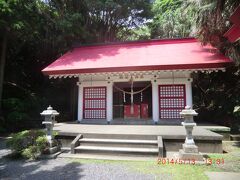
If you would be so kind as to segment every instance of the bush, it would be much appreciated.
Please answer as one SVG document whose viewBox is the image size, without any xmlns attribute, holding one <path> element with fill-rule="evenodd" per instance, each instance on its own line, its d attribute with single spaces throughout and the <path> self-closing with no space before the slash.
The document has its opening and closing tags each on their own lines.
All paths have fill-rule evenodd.
<svg viewBox="0 0 240 180">
<path fill-rule="evenodd" d="M 47 150 L 48 146 L 48 142 L 46 136 L 39 136 L 36 140 L 36 145 L 38 148 L 38 149 L 41 153 L 45 153 Z"/>
<path fill-rule="evenodd" d="M 234 117 L 234 118 L 231 125 L 231 133 L 234 134 L 239 134 L 240 128 L 240 106 L 235 106 L 234 109 L 233 113 Z"/>
<path fill-rule="evenodd" d="M 15 132 L 20 131 L 25 129 L 40 128 L 41 126 L 41 122 L 40 120 L 41 118 L 39 114 L 42 111 L 38 108 L 39 104 L 38 99 L 37 99 L 33 97 L 27 97 L 21 98 L 23 97 L 16 98 L 12 97 L 10 98 L 6 98 L 2 100 L 3 109 L 4 115 L 4 121 L 0 121 L 0 126 L 4 127 L 8 132 Z"/>
<path fill-rule="evenodd" d="M 13 154 L 22 156 L 23 157 L 28 158 L 35 159 L 41 154 L 49 147 L 47 139 L 45 135 L 44 131 L 38 130 L 26 130 L 21 132 L 13 134 L 12 133 L 12 138 L 8 139 L 7 141 L 7 145 L 13 152 Z"/>
<path fill-rule="evenodd" d="M 36 159 L 39 154 L 40 154 L 38 150 L 37 146 L 29 146 L 29 147 L 24 149 L 21 154 L 23 157 L 30 159 Z"/>
</svg>

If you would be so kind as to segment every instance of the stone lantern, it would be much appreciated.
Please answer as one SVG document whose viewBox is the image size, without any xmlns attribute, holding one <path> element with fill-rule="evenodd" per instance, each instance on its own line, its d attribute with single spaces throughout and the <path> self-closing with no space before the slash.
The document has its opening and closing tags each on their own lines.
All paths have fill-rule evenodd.
<svg viewBox="0 0 240 180">
<path fill-rule="evenodd" d="M 182 122 L 182 124 L 185 128 L 186 132 L 186 137 L 185 142 L 182 146 L 183 149 L 180 149 L 179 152 L 179 158 L 182 159 L 189 159 L 199 161 L 203 161 L 203 156 L 198 152 L 198 148 L 195 144 L 192 133 L 194 125 L 195 127 L 196 125 L 196 124 L 193 119 L 193 117 L 198 115 L 195 110 L 191 109 L 191 107 L 190 106 L 186 106 L 185 109 L 180 112 L 180 115 L 184 118 L 184 122 Z"/>
<path fill-rule="evenodd" d="M 49 105 L 49 107 L 41 113 L 40 113 L 43 117 L 44 115 L 44 121 L 41 123 L 44 124 L 46 126 L 47 134 L 47 139 L 49 143 L 51 149 L 53 146 L 53 128 L 55 121 L 55 116 L 58 116 L 59 114 L 56 110 L 52 110 L 54 109 Z"/>
</svg>

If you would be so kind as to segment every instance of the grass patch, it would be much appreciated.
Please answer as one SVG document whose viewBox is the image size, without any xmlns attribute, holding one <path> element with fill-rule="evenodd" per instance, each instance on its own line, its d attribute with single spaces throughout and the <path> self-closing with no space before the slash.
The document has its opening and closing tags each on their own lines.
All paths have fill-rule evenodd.
<svg viewBox="0 0 240 180">
<path fill-rule="evenodd" d="M 224 163 L 219 165 L 215 165 L 223 171 L 238 172 L 240 172 L 240 142 L 226 141 L 224 143 L 223 141 L 223 146 L 224 150 L 228 152 L 229 153 L 221 154 L 209 154 L 209 157 L 212 159 L 218 159 L 222 158 L 224 161 Z"/>
<path fill-rule="evenodd" d="M 146 174 L 153 174 L 157 176 L 157 177 L 161 177 L 163 173 L 164 175 L 167 174 L 174 179 L 178 180 L 179 179 L 204 179 L 208 179 L 206 175 L 203 173 L 206 171 L 218 171 L 218 168 L 216 167 L 204 165 L 198 165 L 170 164 L 164 164 L 166 165 L 160 164 L 156 164 L 156 162 L 154 163 L 148 163 L 140 164 L 136 164 L 133 166 L 131 166 L 131 169 Z"/>
<path fill-rule="evenodd" d="M 221 154 L 208 154 L 208 158 L 212 160 L 212 164 L 193 165 L 189 164 L 173 164 L 169 163 L 163 164 L 158 164 L 156 158 L 156 161 L 123 161 L 105 160 L 83 159 L 73 160 L 69 160 L 79 163 L 86 164 L 92 164 L 90 163 L 99 164 L 112 164 L 116 165 L 123 166 L 130 172 L 137 172 L 143 174 L 149 174 L 153 175 L 157 179 L 170 179 L 179 180 L 183 179 L 192 180 L 203 180 L 208 179 L 204 172 L 220 172 L 224 171 L 233 172 L 240 172 L 240 149 L 239 142 L 231 142 L 225 141 L 227 142 L 223 142 L 223 148 L 229 153 Z M 218 159 L 221 160 L 220 164 L 216 164 Z"/>
<path fill-rule="evenodd" d="M 157 164 L 157 160 L 155 161 L 125 161 L 103 160 L 83 159 L 79 159 L 77 160 L 69 160 L 72 162 L 84 164 L 110 164 L 119 165 L 124 167 L 128 170 L 132 172 L 137 172 L 143 174 L 149 174 L 153 175 L 156 179 L 168 179 L 177 179 L 175 180 L 184 179 L 197 179 L 201 180 L 208 179 L 206 175 L 203 173 L 206 171 L 222 171 L 217 166 L 209 165 L 193 165 L 181 164 L 183 165 L 177 164 Z"/>
</svg>

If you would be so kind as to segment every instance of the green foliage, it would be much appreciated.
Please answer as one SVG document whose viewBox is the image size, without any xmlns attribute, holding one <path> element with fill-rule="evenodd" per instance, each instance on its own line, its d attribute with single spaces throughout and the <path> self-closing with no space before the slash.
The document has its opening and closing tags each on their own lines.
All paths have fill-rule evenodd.
<svg viewBox="0 0 240 180">
<path fill-rule="evenodd" d="M 39 125 L 40 121 L 41 120 L 37 119 L 37 122 L 32 118 L 37 116 L 35 115 L 38 115 L 39 104 L 40 103 L 26 98 L 25 99 L 15 98 L 8 98 L 3 100 L 3 108 L 5 112 L 5 120 L 1 122 L 0 123 L 2 126 L 8 130 L 13 131 L 17 131 L 21 130 L 25 128 L 35 127 L 35 125 Z M 31 112 L 28 111 L 32 110 L 31 111 Z"/>
<path fill-rule="evenodd" d="M 199 1 L 195 0 L 193 1 L 189 1 L 185 3 L 185 7 L 188 13 L 192 13 L 194 18 L 195 24 L 197 31 L 197 35 L 204 45 L 209 43 L 213 46 L 217 48 L 224 54 L 235 60 L 236 63 L 240 63 L 240 43 L 239 41 L 235 43 L 231 43 L 223 36 L 225 32 L 229 29 L 231 25 L 230 20 L 230 16 L 239 5 L 239 0 L 203 0 Z"/>
<path fill-rule="evenodd" d="M 235 106 L 233 112 L 236 117 L 240 117 L 240 106 Z"/>
<path fill-rule="evenodd" d="M 240 106 L 235 106 L 233 112 L 234 118 L 235 116 L 233 123 L 232 124 L 232 128 L 231 129 L 232 133 L 239 134 L 240 132 Z"/>
<path fill-rule="evenodd" d="M 28 146 L 27 148 L 23 149 L 23 150 L 21 154 L 24 158 L 31 159 L 36 159 L 39 153 L 37 146 Z"/>
<path fill-rule="evenodd" d="M 40 127 L 41 121 L 39 113 L 50 104 L 59 111 L 61 112 L 62 119 L 71 120 L 75 119 L 74 112 L 76 116 L 76 107 L 71 109 L 69 105 L 74 103 L 77 97 L 75 82 L 77 80 L 49 80 L 41 74 L 41 70 L 65 52 L 70 49 L 75 42 L 80 42 L 77 44 L 126 40 L 134 40 L 156 38 L 173 38 L 193 36 L 195 32 L 204 44 L 210 43 L 219 49 L 219 50 L 238 62 L 240 58 L 239 54 L 240 50 L 239 42 L 233 44 L 229 43 L 223 35 L 230 26 L 229 17 L 239 3 L 237 0 L 200 0 L 183 1 L 181 0 L 156 0 L 151 3 L 147 0 L 132 1 L 128 0 L 66 0 L 62 1 L 56 0 L 50 0 L 46 1 L 38 0 L 0 0 L 0 42 L 2 43 L 3 37 L 7 37 L 7 47 L 3 97 L 3 109 L 4 119 L 0 117 L 0 131 L 17 131 L 25 128 Z M 195 107 L 201 112 L 198 117 L 206 120 L 213 119 L 217 122 L 221 120 L 225 121 L 232 118 L 233 107 L 239 104 L 239 67 L 228 70 L 226 73 L 206 74 L 201 74 L 194 75 L 196 80 L 193 85 L 194 101 Z M 32 152 L 35 148 L 29 148 L 26 152 Z M 4 46 L 1 43 L 0 48 Z M 68 101 L 72 98 L 72 102 Z"/>
<path fill-rule="evenodd" d="M 76 43 L 91 43 L 113 41 L 119 41 L 118 33 L 125 31 L 129 28 L 140 26 L 150 15 L 150 4 L 148 0 L 131 1 L 129 0 L 89 0 L 70 0 L 66 1 L 52 0 L 45 1 L 39 0 L 0 0 L 0 44 L 5 36 L 7 39 L 6 62 L 5 67 L 3 87 L 3 101 L 0 99 L 3 104 L 3 111 L 4 119 L 0 119 L 0 126 L 7 131 L 18 131 L 26 128 L 41 127 L 41 118 L 39 114 L 42 110 L 50 104 L 61 112 L 62 120 L 73 120 L 75 110 L 69 106 L 69 99 L 76 98 L 75 81 L 77 80 L 68 80 L 51 81 L 42 75 L 41 70 L 65 52 L 72 48 L 72 44 Z M 71 89 L 65 84 L 71 85 Z M 0 89 L 2 83 L 0 80 Z M 3 47 L 1 43 L 0 48 Z"/>
<path fill-rule="evenodd" d="M 7 141 L 7 145 L 13 152 L 13 154 L 17 154 L 22 156 L 22 157 L 35 159 L 39 155 L 45 151 L 48 147 L 48 145 L 46 137 L 44 132 L 39 130 L 26 130 L 21 132 L 13 134 L 12 133 L 12 138 L 8 139 Z"/>
<path fill-rule="evenodd" d="M 230 67 L 232 68 L 227 68 L 226 72 L 220 72 L 208 74 L 204 73 L 198 73 L 193 75 L 194 82 L 193 83 L 193 94 L 194 108 L 199 112 L 199 116 L 196 118 L 200 121 L 207 121 L 211 120 L 211 122 L 215 122 L 217 124 L 221 124 L 226 126 L 230 126 L 234 120 L 233 113 L 234 106 L 238 105 L 240 101 L 240 83 L 239 78 L 240 74 L 238 72 L 239 67 Z"/>
<path fill-rule="evenodd" d="M 186 13 L 186 12 L 183 7 L 184 1 L 178 0 L 156 0 L 153 4 L 152 10 L 154 14 L 153 20 L 149 25 L 149 26 L 151 30 L 151 38 L 177 38 L 188 37 L 192 35 L 193 35 L 193 31 L 192 27 L 193 21 L 192 14 L 190 13 Z"/>
<path fill-rule="evenodd" d="M 125 31 L 121 31 L 118 33 L 118 37 L 123 40 L 126 41 L 141 40 L 145 40 L 150 39 L 151 33 L 149 28 L 146 24 L 145 26 L 138 27 L 136 28 L 126 30 L 128 29 L 123 30 Z"/>
<path fill-rule="evenodd" d="M 48 142 L 45 136 L 39 136 L 36 140 L 36 146 L 37 146 L 39 151 L 42 152 L 43 152 L 47 149 L 45 148 L 48 147 Z"/>
</svg>

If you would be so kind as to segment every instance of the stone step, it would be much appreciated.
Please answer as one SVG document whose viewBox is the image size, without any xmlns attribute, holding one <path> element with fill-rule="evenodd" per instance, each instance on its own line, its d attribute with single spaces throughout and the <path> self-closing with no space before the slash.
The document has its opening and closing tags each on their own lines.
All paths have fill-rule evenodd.
<svg viewBox="0 0 240 180">
<path fill-rule="evenodd" d="M 69 158 L 78 159 L 76 158 L 82 159 L 86 159 L 103 160 L 112 160 L 135 161 L 153 161 L 157 162 L 158 158 L 155 154 L 155 156 L 145 156 L 137 154 L 117 154 L 106 154 L 88 153 L 79 153 L 75 154 L 67 153 L 60 153 L 62 154 L 58 155 L 58 158 Z"/>
<path fill-rule="evenodd" d="M 71 151 L 71 148 L 69 147 L 61 147 L 61 151 Z"/>
<path fill-rule="evenodd" d="M 142 140 L 157 140 L 156 135 L 145 135 L 129 134 L 96 134 L 92 133 L 90 134 L 86 133 L 82 133 L 82 134 L 84 138 L 103 139 L 124 139 L 129 140 L 127 139 Z"/>
<path fill-rule="evenodd" d="M 83 139 L 79 139 L 80 146 L 81 145 L 90 146 L 97 146 L 114 147 L 128 147 L 151 148 L 156 148 L 157 146 L 157 140 L 138 140 L 116 139 L 107 139 L 89 138 L 81 138 Z"/>
<path fill-rule="evenodd" d="M 82 142 L 95 143 L 108 143 L 123 144 L 157 144 L 157 140 L 135 140 L 119 139 L 103 139 L 87 138 L 83 138 L 79 140 L 81 144 Z"/>
<path fill-rule="evenodd" d="M 77 147 L 76 146 L 75 151 L 76 153 L 81 152 L 94 152 L 101 153 L 99 152 L 106 153 L 131 153 L 129 154 L 133 153 L 148 154 L 158 154 L 158 148 L 145 148 L 123 147 L 112 147 L 94 146 L 87 146 L 81 145 Z"/>
</svg>

